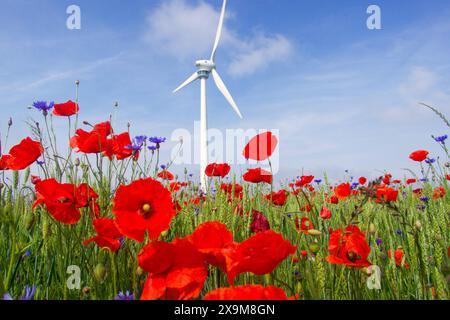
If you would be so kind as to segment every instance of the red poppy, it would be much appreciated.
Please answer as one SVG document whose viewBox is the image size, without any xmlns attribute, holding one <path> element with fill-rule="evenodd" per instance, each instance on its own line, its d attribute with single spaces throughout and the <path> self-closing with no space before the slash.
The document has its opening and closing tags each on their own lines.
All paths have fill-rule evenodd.
<svg viewBox="0 0 450 320">
<path fill-rule="evenodd" d="M 297 230 L 306 234 L 308 233 L 308 231 L 314 228 L 313 224 L 311 219 L 307 217 L 300 218 L 302 219 L 297 218 L 296 222 L 296 226 Z"/>
<path fill-rule="evenodd" d="M 39 176 L 31 175 L 31 181 L 33 185 L 35 185 L 41 182 L 42 180 Z"/>
<path fill-rule="evenodd" d="M 107 140 L 107 145 L 103 153 L 110 159 L 114 156 L 119 160 L 123 160 L 130 157 L 134 154 L 134 159 L 137 160 L 139 156 L 139 152 L 135 152 L 128 148 L 132 143 L 130 136 L 128 132 L 125 132 L 118 135 L 113 135 L 112 138 Z"/>
<path fill-rule="evenodd" d="M 71 184 L 60 184 L 54 179 L 48 179 L 36 184 L 35 188 L 37 193 L 37 199 L 33 207 L 34 208 L 39 205 L 43 204 L 46 206 L 47 210 L 52 217 L 58 221 L 67 224 L 74 224 L 79 221 L 81 215 L 79 209 L 83 205 L 77 202 L 77 189 L 75 185 Z"/>
<path fill-rule="evenodd" d="M 10 170 L 21 170 L 25 169 L 33 163 L 43 154 L 44 150 L 40 142 L 31 140 L 33 139 L 27 137 L 18 144 L 12 147 L 8 155 L 3 155 L 0 161 L 1 165 L 0 163 L 0 167 L 5 167 L 1 170 L 9 169 Z"/>
<path fill-rule="evenodd" d="M 55 104 L 54 107 L 53 111 L 53 115 L 58 116 L 64 116 L 68 117 L 74 115 L 79 112 L 79 108 L 78 104 L 70 100 L 65 103 L 59 104 Z"/>
<path fill-rule="evenodd" d="M 289 241 L 283 239 L 281 235 L 271 230 L 258 233 L 248 239 L 237 245 L 235 249 L 228 253 L 226 257 L 227 263 L 227 274 L 229 283 L 233 284 L 236 276 L 245 272 L 250 272 L 256 275 L 263 275 L 272 272 L 288 255 L 296 253 L 296 247 L 292 245 Z"/>
<path fill-rule="evenodd" d="M 386 174 L 383 178 L 383 180 L 382 180 L 385 185 L 389 185 L 391 182 L 390 183 L 392 176 L 391 174 Z"/>
<path fill-rule="evenodd" d="M 332 195 L 329 199 L 329 202 L 333 204 L 338 204 L 339 202 L 339 201 L 338 197 L 333 195 L 333 197 Z"/>
<path fill-rule="evenodd" d="M 205 174 L 209 177 L 219 177 L 224 178 L 230 171 L 231 167 L 226 163 L 221 164 L 213 163 L 211 164 L 210 164 L 206 167 Z"/>
<path fill-rule="evenodd" d="M 110 147 L 110 143 L 108 142 L 107 138 L 112 132 L 110 122 L 106 122 L 95 125 L 92 131 L 88 132 L 82 129 L 76 130 L 76 134 L 70 140 L 70 146 L 74 149 L 78 149 L 77 152 L 82 152 L 87 154 L 107 152 Z"/>
<path fill-rule="evenodd" d="M 414 189 L 413 192 L 416 196 L 420 196 L 421 195 L 423 191 L 422 188 L 416 188 L 418 189 Z"/>
<path fill-rule="evenodd" d="M 259 183 L 264 182 L 270 184 L 272 184 L 272 179 L 273 181 L 272 175 L 271 173 L 263 169 L 259 168 L 254 168 L 256 169 L 248 169 L 248 171 L 243 175 L 243 179 L 248 182 L 255 183 Z"/>
<path fill-rule="evenodd" d="M 174 176 L 171 172 L 167 170 L 164 170 L 160 172 L 156 175 L 160 178 L 164 180 L 166 180 L 170 181 L 174 180 Z"/>
<path fill-rule="evenodd" d="M 126 186 L 122 185 L 117 189 L 113 202 L 113 207 L 112 211 L 116 218 L 116 223 L 120 231 L 126 236 L 139 242 L 143 242 L 146 230 L 150 239 L 156 239 L 164 231 L 168 229 L 171 221 L 175 214 L 171 193 L 158 181 L 149 178 L 137 180 Z"/>
<path fill-rule="evenodd" d="M 9 159 L 12 157 L 9 155 L 5 155 L 7 154 L 0 156 L 0 171 L 7 170 L 8 170 L 8 164 L 7 166 Z"/>
<path fill-rule="evenodd" d="M 403 267 L 403 266 L 407 269 L 411 268 L 410 267 L 409 263 L 405 262 L 404 257 L 404 253 L 402 248 L 399 248 L 394 251 L 394 256 L 395 262 L 397 267 Z M 387 253 L 389 258 L 391 258 L 391 250 L 389 249 Z"/>
<path fill-rule="evenodd" d="M 204 255 L 205 260 L 210 264 L 215 266 L 226 272 L 226 253 L 234 249 L 235 245 L 233 238 L 233 234 L 229 231 L 225 225 L 219 222 L 214 221 L 204 223 L 198 226 L 194 232 L 186 238 Z"/>
<path fill-rule="evenodd" d="M 97 202 L 97 200 L 99 197 L 97 193 L 88 185 L 88 184 L 84 183 L 78 186 L 77 191 L 77 205 L 79 208 L 84 207 L 88 207 L 90 208 L 92 213 L 98 218 L 100 215 L 100 208 Z"/>
<path fill-rule="evenodd" d="M 246 159 L 250 159 L 260 161 L 268 159 L 272 155 L 276 148 L 278 143 L 278 139 L 270 132 L 266 132 L 253 137 L 245 147 L 243 151 L 243 155 Z"/>
<path fill-rule="evenodd" d="M 270 230 L 270 225 L 268 220 L 264 215 L 264 214 L 256 210 L 252 210 L 252 223 L 250 224 L 250 228 L 253 233 L 256 233 L 265 231 Z"/>
<path fill-rule="evenodd" d="M 93 225 L 98 235 L 84 241 L 83 244 L 86 245 L 91 244 L 89 243 L 94 242 L 101 248 L 109 248 L 112 252 L 116 252 L 120 249 L 121 245 L 121 241 L 120 241 L 123 236 L 117 228 L 115 224 L 113 219 L 107 218 L 102 218 L 93 220 Z"/>
<path fill-rule="evenodd" d="M 331 234 L 329 242 L 329 256 L 326 258 L 329 263 L 336 264 L 341 264 L 354 267 L 366 267 L 372 265 L 366 260 L 370 252 L 370 248 L 366 240 L 364 235 L 357 226 L 350 225 L 344 231 L 340 228 L 336 230 Z"/>
<path fill-rule="evenodd" d="M 358 180 L 361 185 L 364 185 L 367 181 L 367 179 L 366 178 L 362 176 L 363 177 L 358 178 L 360 179 Z"/>
<path fill-rule="evenodd" d="M 383 201 L 387 203 L 396 201 L 398 196 L 398 191 L 392 188 L 379 188 L 376 192 L 376 196 L 378 199 Z"/>
<path fill-rule="evenodd" d="M 195 247 L 192 243 L 185 239 L 176 239 L 171 243 L 157 241 L 150 243 L 142 249 L 138 256 L 139 266 L 145 271 L 149 273 L 141 296 L 141 300 L 153 300 L 157 299 L 178 300 L 188 300 L 196 297 L 200 294 L 207 276 L 208 272 L 207 266 L 201 253 Z"/>
<path fill-rule="evenodd" d="M 222 183 L 220 187 L 224 192 L 228 194 L 228 195 L 230 198 L 233 194 L 233 189 L 234 191 L 234 197 L 238 198 L 242 198 L 243 187 L 241 185 L 237 184 L 228 184 Z"/>
<path fill-rule="evenodd" d="M 184 185 L 180 182 L 176 181 L 177 182 L 171 182 L 169 185 L 169 190 L 172 192 L 177 192 L 181 190 L 181 187 Z"/>
<path fill-rule="evenodd" d="M 339 185 L 334 189 L 334 191 L 335 195 L 341 200 L 345 199 L 349 196 L 351 192 L 351 188 L 349 183 L 343 183 Z"/>
<path fill-rule="evenodd" d="M 442 187 L 436 187 L 433 192 L 433 199 L 437 200 L 438 199 L 445 197 L 446 193 L 445 189 Z"/>
<path fill-rule="evenodd" d="M 325 206 L 323 206 L 320 212 L 320 217 L 325 220 L 330 219 L 331 219 L 331 211 Z"/>
<path fill-rule="evenodd" d="M 299 180 L 296 181 L 295 185 L 298 187 L 302 187 L 306 185 L 311 183 L 313 181 L 314 177 L 315 176 L 309 175 L 311 176 L 301 176 Z"/>
<path fill-rule="evenodd" d="M 410 178 L 412 179 L 407 179 L 406 183 L 409 185 L 409 184 L 413 184 L 417 182 L 417 181 L 418 180 L 414 179 Z"/>
<path fill-rule="evenodd" d="M 311 207 L 308 203 L 307 205 L 304 205 L 300 207 L 300 211 L 303 212 L 311 212 Z"/>
<path fill-rule="evenodd" d="M 414 161 L 421 162 L 425 160 L 429 154 L 429 152 L 425 150 L 419 150 L 410 154 L 409 158 Z"/>
<path fill-rule="evenodd" d="M 286 190 L 282 189 L 277 192 L 274 192 L 266 196 L 266 199 L 271 200 L 273 204 L 278 206 L 282 206 L 286 203 L 287 195 L 288 194 Z"/>
<path fill-rule="evenodd" d="M 446 180 L 450 181 L 450 174 L 448 174 L 445 176 Z"/>
<path fill-rule="evenodd" d="M 231 288 L 220 288 L 210 292 L 205 295 L 204 300 L 288 300 L 288 299 L 283 289 L 272 286 L 264 287 L 260 285 L 244 285 Z"/>
</svg>

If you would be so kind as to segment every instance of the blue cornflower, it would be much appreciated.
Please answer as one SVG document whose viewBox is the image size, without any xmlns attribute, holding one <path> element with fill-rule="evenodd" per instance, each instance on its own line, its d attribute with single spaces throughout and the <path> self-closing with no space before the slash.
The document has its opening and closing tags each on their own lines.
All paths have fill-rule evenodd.
<svg viewBox="0 0 450 320">
<path fill-rule="evenodd" d="M 5 293 L 3 296 L 3 300 L 7 300 L 9 301 L 14 300 L 10 294 L 9 293 Z"/>
<path fill-rule="evenodd" d="M 429 158 L 424 161 L 428 164 L 433 164 L 436 160 L 433 158 Z"/>
<path fill-rule="evenodd" d="M 379 246 L 381 246 L 382 242 L 382 239 L 381 238 L 377 238 L 376 240 L 376 244 Z"/>
<path fill-rule="evenodd" d="M 430 199 L 426 196 L 424 196 L 420 198 L 421 201 L 426 202 Z"/>
<path fill-rule="evenodd" d="M 26 286 L 25 290 L 25 294 L 17 300 L 22 300 L 26 301 L 33 300 L 36 292 L 36 288 L 37 287 L 33 286 L 32 287 Z M 9 293 L 5 293 L 3 297 L 3 300 L 14 300 L 14 299 Z"/>
<path fill-rule="evenodd" d="M 34 296 L 36 292 L 36 288 L 37 287 L 33 286 L 32 287 L 26 286 L 25 291 L 25 295 L 20 298 L 20 300 L 33 300 Z"/>
<path fill-rule="evenodd" d="M 23 255 L 24 259 L 25 257 L 29 257 L 31 254 L 31 253 L 28 249 Z"/>
<path fill-rule="evenodd" d="M 445 141 L 448 137 L 448 135 L 442 135 L 444 136 L 440 136 L 434 137 L 433 135 L 434 140 L 439 143 L 445 144 Z"/>
<path fill-rule="evenodd" d="M 115 300 L 119 300 L 128 301 L 135 300 L 134 294 L 130 293 L 128 290 L 124 293 L 121 291 L 116 295 Z"/>
<path fill-rule="evenodd" d="M 416 207 L 420 210 L 425 210 L 426 209 L 426 205 L 419 205 Z"/>
<path fill-rule="evenodd" d="M 151 142 L 157 145 L 158 145 L 165 142 L 166 140 L 166 138 L 164 137 L 150 137 L 149 140 Z"/>
<path fill-rule="evenodd" d="M 147 146 L 148 150 L 152 151 L 153 152 L 158 148 L 155 146 L 148 146 L 148 148 Z"/>
<path fill-rule="evenodd" d="M 145 142 L 147 140 L 147 136 L 143 135 L 139 135 L 141 136 L 136 136 L 134 139 L 135 143 L 142 146 Z"/>
<path fill-rule="evenodd" d="M 354 182 L 353 184 L 352 182 L 351 189 L 354 189 L 358 187 L 359 183 L 358 182 Z"/>
<path fill-rule="evenodd" d="M 402 230 L 399 229 L 396 231 L 397 235 L 401 236 L 403 234 Z"/>
<path fill-rule="evenodd" d="M 35 162 L 39 165 L 44 165 L 45 164 L 45 160 L 43 158 L 42 160 L 38 160 Z"/>
<path fill-rule="evenodd" d="M 321 179 L 317 179 L 313 181 L 316 183 L 319 184 L 323 181 Z M 295 182 L 295 181 L 294 180 L 294 182 Z"/>
<path fill-rule="evenodd" d="M 420 181 L 423 182 L 428 182 L 428 179 L 426 178 L 421 178 Z"/>
<path fill-rule="evenodd" d="M 54 107 L 54 102 L 47 103 L 46 101 L 35 101 L 37 102 L 33 102 L 33 107 L 40 111 L 42 111 L 44 115 L 47 115 L 48 111 Z"/>
<path fill-rule="evenodd" d="M 163 164 L 164 165 L 160 165 L 160 167 L 162 170 L 166 170 L 167 166 Z"/>
<path fill-rule="evenodd" d="M 290 218 L 292 218 L 293 214 L 292 213 L 288 213 L 287 216 Z"/>
</svg>

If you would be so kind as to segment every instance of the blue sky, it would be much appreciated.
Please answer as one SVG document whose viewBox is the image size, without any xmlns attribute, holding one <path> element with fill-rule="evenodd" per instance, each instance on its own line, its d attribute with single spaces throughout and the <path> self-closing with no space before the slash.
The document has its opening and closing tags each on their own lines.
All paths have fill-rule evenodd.
<svg viewBox="0 0 450 320">
<path fill-rule="evenodd" d="M 209 127 L 221 129 L 231 128 L 280 129 L 279 179 L 305 172 L 320 176 L 325 171 L 334 179 L 343 179 L 345 168 L 355 175 L 378 176 L 383 169 L 402 176 L 402 168 L 415 166 L 407 157 L 412 150 L 424 148 L 439 156 L 439 149 L 429 136 L 448 133 L 448 128 L 434 115 L 417 104 L 422 101 L 435 106 L 448 116 L 450 109 L 450 42 L 450 4 L 446 1 L 379 1 L 229 0 L 223 40 L 217 55 L 218 70 L 244 114 L 244 120 L 239 120 L 209 80 L 208 87 Z M 170 137 L 174 129 L 183 128 L 193 131 L 194 121 L 199 119 L 199 89 L 196 83 L 174 96 L 171 91 L 194 71 L 194 60 L 210 56 L 221 0 L 85 1 L 49 1 L 2 0 L 0 11 L 0 122 L 3 137 L 9 115 L 14 121 L 11 142 L 17 142 L 27 134 L 26 119 L 40 117 L 36 112 L 26 108 L 35 100 L 65 101 L 74 98 L 74 80 L 81 80 L 80 93 L 81 120 L 93 122 L 107 120 L 116 100 L 121 106 L 114 114 L 116 131 L 126 130 L 128 120 L 132 125 L 132 133 Z M 67 30 L 66 25 L 66 9 L 71 3 L 81 7 L 81 30 Z M 367 7 L 371 4 L 379 5 L 382 13 L 382 30 L 367 30 Z M 63 140 L 66 136 L 64 119 L 55 119 L 55 127 Z M 166 159 L 175 142 L 169 142 L 164 150 Z"/>
</svg>

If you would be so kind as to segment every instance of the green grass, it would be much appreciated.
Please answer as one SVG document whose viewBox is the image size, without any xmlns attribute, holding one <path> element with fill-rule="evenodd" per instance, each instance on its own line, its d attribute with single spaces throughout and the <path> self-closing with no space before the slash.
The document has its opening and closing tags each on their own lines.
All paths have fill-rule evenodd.
<svg viewBox="0 0 450 320">
<path fill-rule="evenodd" d="M 247 213 L 251 208 L 263 212 L 269 220 L 271 228 L 280 233 L 294 245 L 298 247 L 298 257 L 301 250 L 308 250 L 308 258 L 302 258 L 295 264 L 289 256 L 270 276 L 239 275 L 235 284 L 256 284 L 273 285 L 283 288 L 289 296 L 296 294 L 302 299 L 449 299 L 449 262 L 448 253 L 450 230 L 450 206 L 448 185 L 444 182 L 447 194 L 443 199 L 432 200 L 433 185 L 427 183 L 423 184 L 424 194 L 430 197 L 426 210 L 419 210 L 416 206 L 422 202 L 412 192 L 411 188 L 405 188 L 404 196 L 400 194 L 394 208 L 371 201 L 365 202 L 365 195 L 353 196 L 335 205 L 326 203 L 324 194 L 329 186 L 323 184 L 314 196 L 306 194 L 313 207 L 311 213 L 299 212 L 299 205 L 305 205 L 307 200 L 301 193 L 297 197 L 290 195 L 286 204 L 282 207 L 275 206 L 261 196 L 271 189 L 246 185 L 243 200 L 235 199 L 229 204 L 227 197 L 220 189 L 216 180 L 217 194 L 206 196 L 206 201 L 200 205 L 183 205 L 183 210 L 172 222 L 170 229 L 160 238 L 165 241 L 189 235 L 202 222 L 217 220 L 225 223 L 233 233 L 236 241 L 241 241 L 251 236 L 249 216 L 241 216 L 234 213 L 234 206 L 239 203 Z M 53 220 L 43 207 L 32 210 L 34 191 L 29 185 L 28 172 L 14 174 L 11 186 L 2 185 L 0 201 L 0 281 L 3 292 L 8 292 L 14 297 L 22 296 L 26 285 L 38 287 L 35 299 L 113 299 L 118 292 L 129 290 L 135 292 L 138 298 L 146 277 L 138 267 L 136 257 L 143 245 L 127 239 L 122 249 L 116 254 L 100 249 L 95 245 L 84 246 L 81 242 L 95 234 L 88 211 L 82 209 L 82 219 L 74 226 L 65 225 Z M 380 267 L 382 271 L 380 290 L 369 290 L 366 285 L 367 277 L 365 270 L 330 264 L 324 259 L 328 254 L 329 228 L 345 227 L 351 220 L 367 233 L 367 240 L 371 248 L 369 259 L 371 263 Z M 100 201 L 103 216 L 111 216 L 111 203 L 110 182 L 105 179 L 103 185 L 88 180 L 100 194 Z M 227 286 L 226 277 L 215 268 L 210 266 L 210 273 L 201 296 L 219 286 Z M 295 226 L 295 218 L 310 216 L 316 229 L 321 231 L 321 235 L 315 236 L 299 233 Z M 70 275 L 66 271 L 69 265 L 79 266 L 81 273 L 81 288 L 72 290 L 67 287 L 66 282 Z M 387 249 L 403 248 L 409 269 L 396 266 L 394 259 L 386 256 Z M 181 202 L 196 196 L 193 185 L 173 196 Z M 332 219 L 324 221 L 319 218 L 316 211 L 326 204 L 332 212 Z M 72 168 L 73 177 L 82 177 L 82 166 Z M 374 241 L 378 238 L 382 238 L 382 245 L 378 246 Z M 311 251 L 312 244 L 319 249 L 314 255 Z M 358 213 L 354 218 L 355 207 L 361 205 Z M 82 178 L 72 179 L 79 183 L 84 182 Z M 91 290 L 86 295 L 86 286 Z"/>
</svg>

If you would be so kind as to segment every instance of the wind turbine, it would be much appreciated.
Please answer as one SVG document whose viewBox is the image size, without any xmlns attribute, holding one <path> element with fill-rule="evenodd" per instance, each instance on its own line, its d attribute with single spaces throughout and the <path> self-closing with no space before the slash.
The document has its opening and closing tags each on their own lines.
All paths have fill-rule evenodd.
<svg viewBox="0 0 450 320">
<path fill-rule="evenodd" d="M 223 3 L 219 22 L 214 45 L 211 56 L 209 60 L 198 60 L 195 64 L 198 70 L 191 75 L 186 81 L 173 91 L 173 94 L 197 80 L 200 80 L 201 97 L 200 100 L 201 113 L 200 122 L 200 175 L 201 189 L 206 192 L 207 180 L 205 170 L 208 164 L 207 126 L 207 113 L 206 90 L 206 81 L 211 73 L 217 87 L 240 118 L 242 119 L 242 115 L 237 105 L 220 76 L 216 69 L 215 59 L 216 53 L 221 37 L 227 1 L 228 0 L 224 0 Z"/>
</svg>

